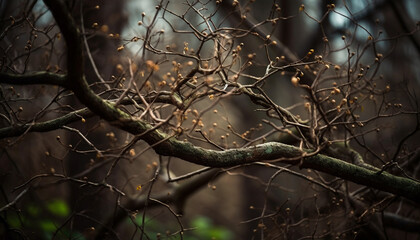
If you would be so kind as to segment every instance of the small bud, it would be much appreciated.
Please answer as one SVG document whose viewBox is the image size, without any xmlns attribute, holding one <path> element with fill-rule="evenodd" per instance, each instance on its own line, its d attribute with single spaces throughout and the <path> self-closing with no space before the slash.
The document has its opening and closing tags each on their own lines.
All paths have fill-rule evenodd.
<svg viewBox="0 0 420 240">
<path fill-rule="evenodd" d="M 300 78 L 298 77 L 293 76 L 291 79 L 291 81 L 294 86 L 298 86 L 299 84 Z"/>
<path fill-rule="evenodd" d="M 106 33 L 109 31 L 109 26 L 107 25 L 102 25 L 100 29 L 101 32 Z"/>
<path fill-rule="evenodd" d="M 299 8 L 299 11 L 303 11 L 305 8 L 304 4 L 301 4 Z"/>
</svg>

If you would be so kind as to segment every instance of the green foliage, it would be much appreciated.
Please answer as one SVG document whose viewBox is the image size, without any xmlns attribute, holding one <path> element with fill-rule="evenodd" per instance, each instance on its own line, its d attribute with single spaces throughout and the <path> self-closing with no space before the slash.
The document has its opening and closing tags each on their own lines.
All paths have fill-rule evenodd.
<svg viewBox="0 0 420 240">
<path fill-rule="evenodd" d="M 26 208 L 28 214 L 31 216 L 35 217 L 39 215 L 40 213 L 41 212 L 39 207 L 33 204 L 29 204 Z"/>
<path fill-rule="evenodd" d="M 54 215 L 60 217 L 65 217 L 69 215 L 70 213 L 70 209 L 66 203 L 64 201 L 60 200 L 57 199 L 50 202 L 46 205 L 46 208 Z"/>
<path fill-rule="evenodd" d="M 187 233 L 185 238 L 186 240 L 201 239 L 222 240 L 226 240 L 234 238 L 233 237 L 233 233 L 226 228 L 224 227 L 214 226 L 212 222 L 209 218 L 205 217 L 198 217 L 192 221 L 191 226 L 196 230 L 190 231 L 192 232 Z"/>
<path fill-rule="evenodd" d="M 183 226 L 189 230 L 184 232 L 183 237 L 184 240 L 208 239 L 209 240 L 228 240 L 233 239 L 233 233 L 228 229 L 224 227 L 216 226 L 213 224 L 212 220 L 207 217 L 203 216 L 199 216 L 192 220 L 188 226 Z M 146 218 L 144 226 L 145 233 L 149 238 L 154 239 L 172 239 L 176 240 L 181 239 L 180 235 L 178 234 L 173 235 L 174 231 L 170 231 L 169 229 L 179 229 L 179 226 L 175 226 L 163 224 L 159 221 Z M 138 216 L 136 220 L 137 225 L 142 225 L 142 216 Z"/>
<path fill-rule="evenodd" d="M 29 233 L 33 238 L 30 239 L 50 239 L 55 235 L 56 239 L 72 239 L 83 240 L 85 239 L 81 233 L 75 232 L 70 232 L 66 226 L 62 226 L 63 222 L 70 214 L 70 208 L 66 202 L 60 199 L 54 199 L 41 204 L 32 201 L 22 208 L 20 213 L 12 212 L 8 212 L 6 220 L 9 228 L 14 229 L 18 229 L 25 233 Z"/>
</svg>

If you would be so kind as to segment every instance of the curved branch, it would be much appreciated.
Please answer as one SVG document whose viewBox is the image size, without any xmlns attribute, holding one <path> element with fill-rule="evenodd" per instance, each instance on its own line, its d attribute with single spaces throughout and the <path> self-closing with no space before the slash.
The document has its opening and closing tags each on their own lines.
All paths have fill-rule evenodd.
<svg viewBox="0 0 420 240">
<path fill-rule="evenodd" d="M 104 100 L 94 93 L 89 86 L 85 78 L 84 73 L 83 43 L 81 34 L 77 26 L 75 21 L 66 5 L 63 1 L 55 0 L 44 0 L 45 5 L 49 8 L 62 33 L 67 46 L 67 67 L 68 83 L 71 89 L 80 102 L 87 106 L 90 110 L 106 120 L 112 122 L 116 121 L 117 122 L 130 120 L 131 116 L 116 108 L 109 102 Z"/>
</svg>

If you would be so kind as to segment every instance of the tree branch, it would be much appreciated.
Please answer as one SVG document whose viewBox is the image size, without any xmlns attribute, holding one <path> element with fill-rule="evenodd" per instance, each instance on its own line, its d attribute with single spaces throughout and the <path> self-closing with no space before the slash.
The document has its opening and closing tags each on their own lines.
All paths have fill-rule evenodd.
<svg viewBox="0 0 420 240">
<path fill-rule="evenodd" d="M 2 128 L 0 130 L 0 139 L 2 138 L 18 136 L 26 132 L 45 132 L 55 130 L 69 123 L 79 120 L 83 117 L 88 117 L 92 116 L 92 112 L 86 108 L 79 110 L 67 114 L 61 117 L 47 121 L 38 123 L 30 123 L 19 125 Z"/>
<path fill-rule="evenodd" d="M 29 74 L 23 74 L 25 75 L 6 73 L 0 73 L 0 83 L 2 83 L 14 85 L 31 85 L 40 84 L 55 85 L 67 88 L 69 87 L 67 83 L 67 79 L 66 75 L 53 73 L 49 72 L 41 71 L 40 72 L 36 72 Z"/>
<path fill-rule="evenodd" d="M 145 195 L 139 198 L 129 198 L 128 202 L 125 204 L 124 208 L 130 211 L 135 211 L 141 209 L 147 206 L 149 208 L 158 206 L 162 206 L 159 202 L 174 204 L 177 212 L 182 212 L 185 204 L 189 197 L 198 191 L 210 181 L 215 179 L 219 176 L 221 176 L 220 169 L 213 169 L 186 181 L 178 186 L 168 191 L 163 191 L 156 195 L 152 196 Z M 117 213 L 109 218 L 107 222 L 104 226 L 109 226 L 114 225 L 114 227 L 118 226 L 125 218 L 127 216 L 127 212 L 120 208 Z M 98 234 L 95 239 L 102 239 L 105 237 L 107 229 L 106 227 L 102 227 L 98 230 Z M 159 201 L 153 201 L 149 199 L 152 198 Z"/>
<path fill-rule="evenodd" d="M 132 134 L 138 135 L 151 146 L 160 155 L 177 157 L 187 161 L 201 165 L 213 167 L 226 167 L 267 160 L 283 159 L 304 168 L 309 168 L 321 171 L 360 184 L 403 196 L 416 202 L 420 202 L 420 183 L 384 172 L 379 174 L 375 171 L 369 170 L 344 161 L 321 154 L 305 157 L 306 153 L 299 148 L 285 144 L 272 142 L 249 147 L 222 151 L 210 150 L 195 146 L 190 143 L 177 140 L 175 137 L 170 137 L 147 123 L 136 119 L 116 108 L 109 102 L 105 101 L 94 93 L 89 87 L 83 75 L 82 38 L 73 18 L 63 2 L 56 0 L 44 0 L 55 18 L 64 36 L 68 49 L 68 73 L 69 83 L 77 98 L 91 110 L 112 124 Z"/>
<path fill-rule="evenodd" d="M 420 221 L 414 219 L 408 218 L 389 212 L 384 212 L 384 224 L 388 227 L 394 228 L 405 231 L 412 232 L 420 232 Z"/>
</svg>

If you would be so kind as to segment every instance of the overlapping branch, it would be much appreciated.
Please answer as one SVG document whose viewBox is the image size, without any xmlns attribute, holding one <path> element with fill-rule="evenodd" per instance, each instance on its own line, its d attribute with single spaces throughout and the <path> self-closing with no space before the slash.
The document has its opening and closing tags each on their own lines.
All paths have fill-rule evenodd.
<svg viewBox="0 0 420 240">
<path fill-rule="evenodd" d="M 380 173 L 321 154 L 312 154 L 299 148 L 285 144 L 272 142 L 249 147 L 219 151 L 201 148 L 190 143 L 177 140 L 154 128 L 146 122 L 132 118 L 131 116 L 115 107 L 112 103 L 102 99 L 90 89 L 84 77 L 82 55 L 82 39 L 79 31 L 65 4 L 61 1 L 45 0 L 46 5 L 50 8 L 66 41 L 68 49 L 68 73 L 65 86 L 68 85 L 82 103 L 86 105 L 91 111 L 118 127 L 133 134 L 138 135 L 149 144 L 153 146 L 154 150 L 160 155 L 177 157 L 196 164 L 214 167 L 226 167 L 261 161 L 279 160 L 295 164 L 300 164 L 300 167 L 314 169 L 364 185 L 406 197 L 414 201 L 420 201 L 420 184 L 413 180 L 392 175 L 385 172 Z"/>
</svg>

